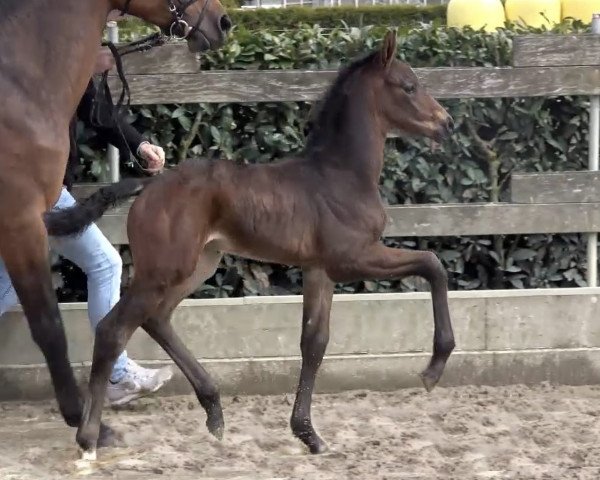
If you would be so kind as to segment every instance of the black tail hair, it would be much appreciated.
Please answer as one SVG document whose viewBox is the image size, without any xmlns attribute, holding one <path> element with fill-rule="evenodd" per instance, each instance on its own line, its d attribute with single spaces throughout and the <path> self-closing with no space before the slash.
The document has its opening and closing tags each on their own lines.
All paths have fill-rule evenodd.
<svg viewBox="0 0 600 480">
<path fill-rule="evenodd" d="M 64 236 L 80 234 L 91 224 L 102 216 L 106 211 L 133 196 L 139 195 L 145 187 L 154 178 L 128 178 L 108 186 L 102 187 L 96 192 L 72 207 L 47 212 L 43 215 L 49 236 Z"/>
</svg>

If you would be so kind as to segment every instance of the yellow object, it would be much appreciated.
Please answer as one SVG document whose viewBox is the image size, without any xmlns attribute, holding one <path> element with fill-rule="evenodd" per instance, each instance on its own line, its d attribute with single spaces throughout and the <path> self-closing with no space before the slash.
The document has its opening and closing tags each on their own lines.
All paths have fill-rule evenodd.
<svg viewBox="0 0 600 480">
<path fill-rule="evenodd" d="M 505 12 L 501 0 L 450 0 L 447 7 L 447 25 L 450 27 L 456 27 L 460 28 L 468 26 L 476 30 L 483 28 L 488 32 L 494 32 L 496 28 L 503 27 L 505 22 Z"/>
<path fill-rule="evenodd" d="M 537 28 L 544 26 L 549 28 L 561 22 L 561 0 L 506 0 L 505 6 L 506 16 L 509 21 Z"/>
<path fill-rule="evenodd" d="M 580 20 L 586 23 L 591 23 L 593 13 L 600 13 L 600 0 L 562 0 L 562 19 L 570 17 Z"/>
</svg>

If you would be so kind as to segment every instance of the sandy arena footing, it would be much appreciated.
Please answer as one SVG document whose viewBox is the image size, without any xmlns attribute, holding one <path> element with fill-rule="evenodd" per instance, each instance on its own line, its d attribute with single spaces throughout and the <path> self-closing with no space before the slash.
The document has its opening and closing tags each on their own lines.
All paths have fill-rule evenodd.
<svg viewBox="0 0 600 480">
<path fill-rule="evenodd" d="M 124 447 L 98 450 L 98 459 L 88 471 L 77 470 L 78 451 L 74 442 L 74 430 L 63 425 L 54 403 L 0 403 L 0 479 L 17 480 L 80 478 L 101 479 L 151 479 L 256 480 L 293 479 L 312 480 L 369 479 L 523 479 L 600 479 L 600 386 L 569 387 L 546 385 L 539 386 L 475 387 L 440 388 L 429 394 L 420 389 L 410 389 L 387 393 L 356 391 L 330 395 L 315 395 L 313 413 L 315 426 L 331 447 L 333 453 L 311 457 L 292 436 L 288 426 L 293 395 L 262 397 L 224 397 L 223 402 L 226 424 L 225 440 L 221 443 L 208 434 L 204 425 L 205 416 L 193 396 L 147 398 L 119 411 L 106 410 L 105 419 L 123 434 Z"/>
</svg>

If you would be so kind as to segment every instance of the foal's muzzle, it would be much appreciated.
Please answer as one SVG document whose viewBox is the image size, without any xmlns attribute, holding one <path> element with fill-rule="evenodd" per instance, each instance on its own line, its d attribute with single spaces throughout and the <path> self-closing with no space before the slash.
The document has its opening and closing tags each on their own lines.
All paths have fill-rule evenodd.
<svg viewBox="0 0 600 480">
<path fill-rule="evenodd" d="M 450 115 L 446 114 L 444 118 L 439 121 L 438 126 L 433 136 L 434 140 L 437 142 L 441 142 L 451 134 L 454 130 L 454 120 Z"/>
<path fill-rule="evenodd" d="M 448 116 L 445 127 L 448 134 L 451 134 L 454 130 L 455 124 L 453 118 L 450 116 Z"/>
</svg>

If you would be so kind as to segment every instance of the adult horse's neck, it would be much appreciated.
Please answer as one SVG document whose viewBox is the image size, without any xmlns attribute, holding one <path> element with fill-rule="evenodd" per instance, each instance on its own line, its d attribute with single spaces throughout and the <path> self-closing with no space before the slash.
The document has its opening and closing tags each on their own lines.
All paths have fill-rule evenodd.
<svg viewBox="0 0 600 480">
<path fill-rule="evenodd" d="M 340 94 L 346 96 L 343 101 L 336 100 L 323 104 L 322 109 L 334 108 L 336 111 L 330 111 L 320 117 L 329 125 L 315 125 L 314 136 L 308 143 L 307 154 L 312 160 L 318 164 L 336 169 L 354 173 L 359 179 L 371 185 L 377 186 L 383 165 L 383 153 L 386 135 L 373 102 L 372 91 L 366 83 L 369 81 L 366 75 L 356 79 L 357 73 L 354 78 L 348 79 L 344 89 Z"/>
<path fill-rule="evenodd" d="M 85 87 L 91 76 L 109 6 L 107 0 L 55 0 L 9 1 L 5 7 L 6 0 L 0 0 L 3 15 L 0 19 L 0 91 L 15 102 L 25 102 L 30 115 L 40 114 L 47 116 L 52 114 L 54 123 L 61 129 L 74 113 Z M 17 114 L 19 109 L 3 108 L 3 112 Z"/>
</svg>

